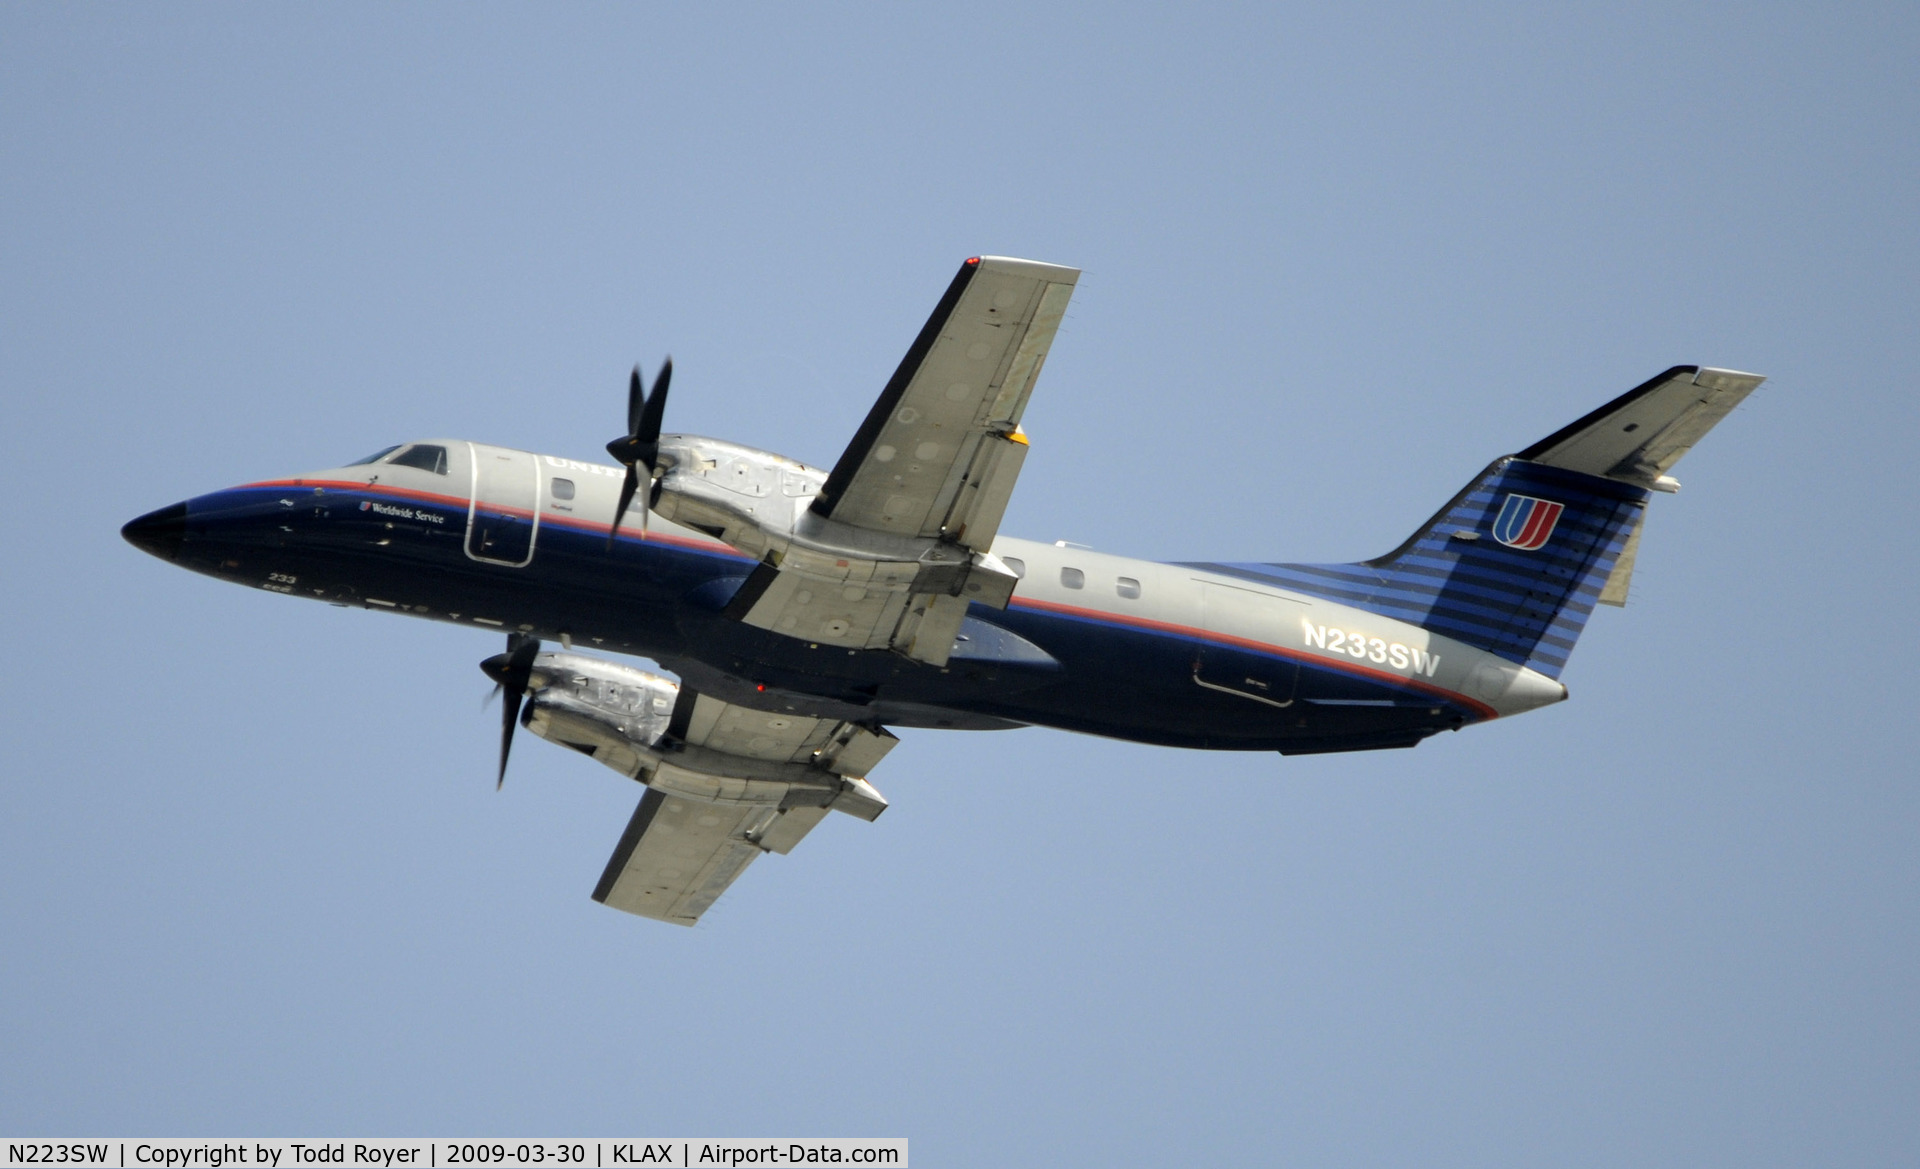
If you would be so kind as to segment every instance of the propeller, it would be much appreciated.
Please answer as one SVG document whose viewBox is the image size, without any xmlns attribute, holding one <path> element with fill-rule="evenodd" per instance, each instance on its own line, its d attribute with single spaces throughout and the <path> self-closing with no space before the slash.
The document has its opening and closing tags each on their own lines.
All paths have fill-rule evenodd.
<svg viewBox="0 0 1920 1169">
<path fill-rule="evenodd" d="M 626 473 L 616 514 L 608 534 L 607 546 L 610 551 L 621 523 L 639 487 L 639 465 L 646 465 L 650 488 L 657 470 L 660 431 L 673 364 L 669 355 L 657 376 L 650 394 L 644 392 L 640 369 L 636 364 L 630 378 L 627 435 L 608 443 L 606 449 L 615 460 L 625 465 Z M 641 525 L 644 533 L 647 526 L 647 505 L 643 506 Z M 651 491 L 648 506 L 653 502 Z"/>
<path fill-rule="evenodd" d="M 504 692 L 502 735 L 496 791 L 502 787 L 515 727 L 522 712 L 523 702 L 530 683 L 534 661 L 540 650 L 542 640 L 530 635 L 514 633 L 509 635 L 507 652 L 489 658 L 481 663 L 482 670 L 496 682 L 495 695 Z"/>
</svg>

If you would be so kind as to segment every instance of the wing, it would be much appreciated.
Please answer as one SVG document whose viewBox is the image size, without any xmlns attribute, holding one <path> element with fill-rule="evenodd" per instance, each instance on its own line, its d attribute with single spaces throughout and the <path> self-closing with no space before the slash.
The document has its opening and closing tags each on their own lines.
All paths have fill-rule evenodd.
<svg viewBox="0 0 1920 1169">
<path fill-rule="evenodd" d="M 826 808 L 795 809 L 782 813 L 758 807 L 727 807 L 671 796 L 651 787 L 642 799 L 592 895 L 596 901 L 633 914 L 691 926 L 763 850 L 785 852 L 826 815 Z M 777 818 L 782 829 L 778 843 L 768 837 L 766 821 Z"/>
<path fill-rule="evenodd" d="M 979 257 L 964 264 L 809 508 L 808 522 L 824 541 L 813 549 L 797 544 L 775 563 L 764 564 L 740 590 L 727 612 L 746 623 L 814 642 L 855 648 L 890 648 L 929 664 L 944 665 L 972 600 L 1004 608 L 1016 578 L 989 552 L 1029 445 L 1017 426 L 1079 276 L 1077 269 L 1002 257 Z"/>
<path fill-rule="evenodd" d="M 816 514 L 862 529 L 906 536 L 939 537 L 986 552 L 998 527 L 1027 445 L 1017 426 L 1079 276 L 1078 269 L 1003 257 L 981 257 L 965 262 L 811 505 Z"/>
<path fill-rule="evenodd" d="M 1765 379 L 1760 375 L 1692 366 L 1678 366 L 1663 373 L 1519 453 L 1517 457 L 1598 476 L 1623 480 L 1645 488 L 1672 491 L 1679 485 L 1665 476 L 1684 454 Z"/>
<path fill-rule="evenodd" d="M 872 821 L 888 805 L 863 777 L 897 741 L 883 729 L 744 707 L 701 695 L 683 686 L 658 758 L 635 759 L 635 774 L 649 785 L 592 895 L 596 901 L 628 913 L 692 926 L 756 857 L 765 852 L 787 853 L 833 809 Z"/>
</svg>

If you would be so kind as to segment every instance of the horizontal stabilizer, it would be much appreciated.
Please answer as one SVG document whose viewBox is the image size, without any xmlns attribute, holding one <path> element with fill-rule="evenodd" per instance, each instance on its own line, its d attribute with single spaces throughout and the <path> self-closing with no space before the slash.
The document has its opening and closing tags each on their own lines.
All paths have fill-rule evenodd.
<svg viewBox="0 0 1920 1169">
<path fill-rule="evenodd" d="M 1668 471 L 1704 435 L 1765 379 L 1761 375 L 1693 366 L 1676 366 L 1526 449 L 1516 456 L 1530 461 L 1612 479 L 1655 490 L 1675 491 L 1679 485 L 1666 477 Z"/>
</svg>

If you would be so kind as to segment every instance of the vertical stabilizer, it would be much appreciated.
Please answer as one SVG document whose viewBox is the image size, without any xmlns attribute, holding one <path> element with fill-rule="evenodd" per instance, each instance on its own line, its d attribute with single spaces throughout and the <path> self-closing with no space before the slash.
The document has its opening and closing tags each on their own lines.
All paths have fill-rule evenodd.
<svg viewBox="0 0 1920 1169">
<path fill-rule="evenodd" d="M 1283 586 L 1426 627 L 1557 678 L 1594 605 L 1599 602 L 1643 511 L 1649 492 L 1625 483 L 1505 457 L 1488 468 L 1401 547 L 1384 556 L 1360 563 L 1239 565 Z"/>
<path fill-rule="evenodd" d="M 1558 678 L 1595 603 L 1625 604 L 1650 492 L 1679 490 L 1667 472 L 1709 430 L 1765 379 L 1756 374 L 1679 365 L 1515 455 L 1497 460 L 1400 547 L 1380 558 L 1352 564 L 1209 564 L 1201 567 L 1251 577 L 1417 624 Z"/>
</svg>

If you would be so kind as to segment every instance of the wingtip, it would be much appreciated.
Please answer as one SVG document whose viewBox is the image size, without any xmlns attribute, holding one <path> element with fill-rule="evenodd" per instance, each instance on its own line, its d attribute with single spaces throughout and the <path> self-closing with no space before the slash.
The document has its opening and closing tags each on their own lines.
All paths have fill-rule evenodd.
<svg viewBox="0 0 1920 1169">
<path fill-rule="evenodd" d="M 1714 390 L 1733 391 L 1749 391 L 1767 380 L 1766 375 L 1705 366 L 1698 368 L 1693 383 Z"/>
</svg>

